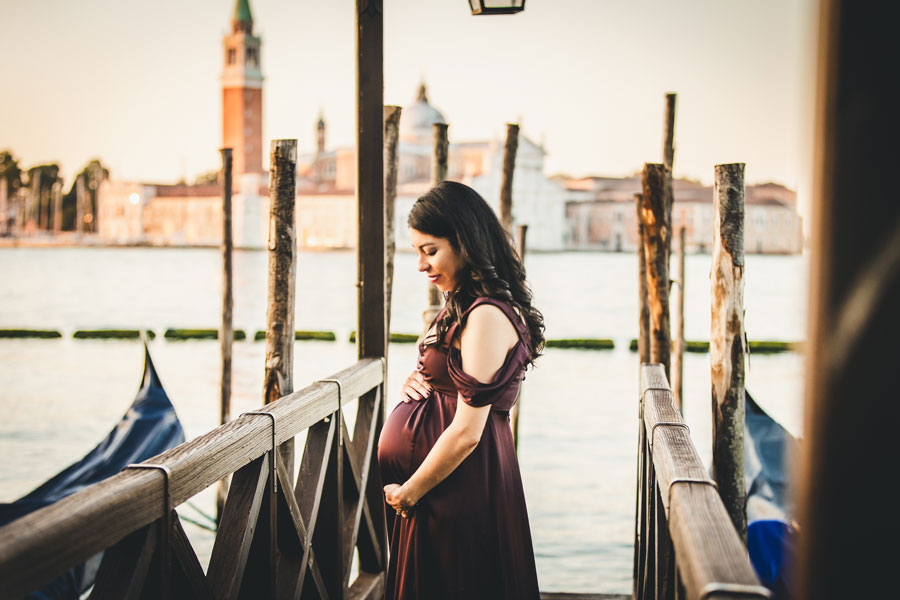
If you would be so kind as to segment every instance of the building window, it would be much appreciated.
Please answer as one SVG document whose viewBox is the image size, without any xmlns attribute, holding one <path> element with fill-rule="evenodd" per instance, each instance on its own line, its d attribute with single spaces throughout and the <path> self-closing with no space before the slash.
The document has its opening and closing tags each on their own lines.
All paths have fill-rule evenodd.
<svg viewBox="0 0 900 600">
<path fill-rule="evenodd" d="M 232 65 L 236 63 L 236 49 L 230 47 L 227 51 L 227 64 Z"/>
<path fill-rule="evenodd" d="M 249 47 L 251 48 L 247 48 L 247 64 L 252 67 L 258 67 L 258 55 L 257 48 Z"/>
</svg>

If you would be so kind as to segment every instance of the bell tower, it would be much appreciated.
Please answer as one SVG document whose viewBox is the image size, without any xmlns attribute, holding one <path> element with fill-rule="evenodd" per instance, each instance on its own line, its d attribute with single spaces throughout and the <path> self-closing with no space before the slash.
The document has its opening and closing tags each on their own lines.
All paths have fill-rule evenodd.
<svg viewBox="0 0 900 600">
<path fill-rule="evenodd" d="M 259 174 L 263 172 L 262 163 L 263 152 L 262 141 L 262 88 L 263 78 L 260 68 L 260 38 L 253 35 L 253 20 L 248 0 L 236 0 L 232 22 L 232 32 L 224 38 L 224 65 L 222 77 L 223 103 L 223 147 L 233 147 L 233 167 L 234 181 L 238 186 L 243 174 Z"/>
</svg>

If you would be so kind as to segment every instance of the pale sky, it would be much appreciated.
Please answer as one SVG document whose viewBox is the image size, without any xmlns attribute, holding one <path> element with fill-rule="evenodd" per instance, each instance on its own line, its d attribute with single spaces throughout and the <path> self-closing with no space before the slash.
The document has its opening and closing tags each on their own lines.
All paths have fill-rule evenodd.
<svg viewBox="0 0 900 600">
<path fill-rule="evenodd" d="M 520 122 L 523 134 L 547 146 L 546 173 L 625 175 L 640 170 L 644 162 L 661 162 L 664 93 L 677 92 L 675 175 L 711 182 L 715 163 L 746 162 L 747 182 L 778 181 L 807 195 L 811 158 L 816 8 L 813 0 L 527 0 L 525 12 L 509 17 L 471 17 L 466 0 L 385 0 L 385 103 L 408 105 L 422 79 L 427 83 L 431 103 L 447 117 L 451 142 L 484 139 L 503 134 L 507 122 Z M 0 7 L 0 55 L 5 56 L 0 97 L 0 149 L 11 149 L 23 167 L 58 161 L 67 180 L 92 157 L 99 157 L 117 179 L 167 182 L 218 168 L 221 131 L 222 38 L 229 30 L 235 0 L 2 0 Z M 328 124 L 328 147 L 354 144 L 354 2 L 350 0 L 251 0 L 255 31 L 262 39 L 264 145 L 274 138 L 298 138 L 301 153 L 315 149 L 314 124 L 321 109 Z"/>
</svg>

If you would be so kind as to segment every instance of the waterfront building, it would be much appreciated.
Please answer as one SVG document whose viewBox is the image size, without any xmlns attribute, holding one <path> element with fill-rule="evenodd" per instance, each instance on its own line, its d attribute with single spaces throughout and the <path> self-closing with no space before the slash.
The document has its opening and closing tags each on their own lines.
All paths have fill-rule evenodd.
<svg viewBox="0 0 900 600">
<path fill-rule="evenodd" d="M 314 245 L 328 238 L 336 241 L 340 236 L 323 235 L 322 227 L 331 232 L 342 231 L 348 244 L 355 243 L 355 221 L 347 226 L 329 221 L 349 214 L 352 218 L 355 153 L 353 148 L 325 149 L 326 124 L 321 116 L 316 125 L 318 143 L 315 153 L 301 154 L 298 161 L 298 220 L 299 240 L 301 244 Z M 566 227 L 564 187 L 544 174 L 545 149 L 520 132 L 513 181 L 513 227 L 520 224 L 528 225 L 528 248 L 534 250 L 563 250 Z M 442 113 L 428 102 L 426 85 L 421 84 L 413 102 L 402 109 L 398 141 L 398 186 L 394 225 L 398 248 L 404 248 L 409 244 L 406 217 L 414 201 L 431 187 L 434 124 L 448 122 Z M 466 183 L 479 192 L 498 213 L 501 182 L 504 139 L 495 139 L 450 143 L 448 150 L 448 179 Z M 344 203 L 352 208 L 335 204 L 330 214 L 321 196 L 328 196 L 329 202 Z M 312 220 L 303 213 L 308 209 L 317 216 Z"/>
<path fill-rule="evenodd" d="M 605 177 L 559 178 L 566 191 L 566 208 L 567 222 L 566 249 L 632 252 L 637 249 L 637 230 L 634 194 L 641 192 L 641 176 L 637 174 L 631 177 L 617 178 Z M 744 247 L 746 253 L 777 254 L 794 254 L 802 251 L 802 222 L 797 211 L 795 192 L 775 182 L 758 185 L 747 185 L 745 191 L 745 210 Z M 686 232 L 686 252 L 710 252 L 713 240 L 713 188 L 694 181 L 678 179 L 673 182 L 674 203 L 672 213 L 673 231 L 677 232 L 684 225 Z"/>
</svg>

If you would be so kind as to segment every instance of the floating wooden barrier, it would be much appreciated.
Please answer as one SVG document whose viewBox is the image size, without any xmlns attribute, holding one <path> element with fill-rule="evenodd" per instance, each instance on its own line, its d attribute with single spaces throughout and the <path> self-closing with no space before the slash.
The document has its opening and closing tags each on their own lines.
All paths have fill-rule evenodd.
<svg viewBox="0 0 900 600">
<path fill-rule="evenodd" d="M 219 331 L 216 329 L 188 329 L 168 328 L 164 334 L 164 338 L 172 341 L 195 340 L 215 340 L 219 339 Z M 245 340 L 247 336 L 245 330 L 234 330 L 234 340 Z"/>
<path fill-rule="evenodd" d="M 389 340 L 392 343 L 414 343 L 418 341 L 420 336 L 415 334 L 401 333 L 390 333 Z M 356 338 L 356 332 L 352 330 L 347 341 L 355 344 Z"/>
<path fill-rule="evenodd" d="M 603 350 L 614 349 L 615 345 L 612 339 L 554 339 L 545 341 L 545 347 L 552 348 L 586 349 L 595 350 Z"/>
<path fill-rule="evenodd" d="M 749 341 L 747 346 L 750 354 L 770 354 L 788 352 L 803 353 L 805 346 L 805 342 L 778 341 L 764 340 L 757 340 L 755 341 Z M 709 342 L 700 340 L 689 340 L 685 342 L 685 351 L 695 353 L 705 353 L 709 352 Z M 629 341 L 629 351 L 638 351 L 638 340 L 633 338 Z"/>
<path fill-rule="evenodd" d="M 141 334 L 141 330 L 135 329 L 101 329 L 99 330 L 78 330 L 74 332 L 72 338 L 77 339 L 140 339 Z M 154 331 L 150 330 L 144 330 L 144 332 L 149 339 L 155 339 L 156 335 Z"/>
<path fill-rule="evenodd" d="M 0 329 L 0 338 L 45 338 L 47 339 L 60 338 L 63 336 L 60 332 L 53 330 L 12 329 Z"/>
</svg>

